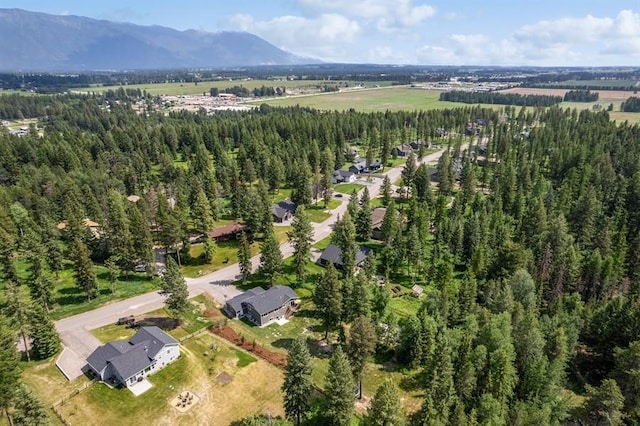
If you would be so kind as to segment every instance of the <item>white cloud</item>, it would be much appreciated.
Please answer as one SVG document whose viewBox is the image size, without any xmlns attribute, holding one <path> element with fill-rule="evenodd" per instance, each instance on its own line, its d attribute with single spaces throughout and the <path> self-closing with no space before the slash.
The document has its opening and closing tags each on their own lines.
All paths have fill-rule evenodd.
<svg viewBox="0 0 640 426">
<path fill-rule="evenodd" d="M 266 21 L 257 21 L 249 14 L 238 14 L 231 17 L 228 22 L 232 28 L 253 33 L 262 37 L 281 48 L 306 56 L 315 56 L 327 60 L 346 60 L 339 56 L 345 54 L 345 44 L 352 43 L 361 29 L 357 21 L 350 20 L 341 14 L 327 13 L 314 18 L 308 18 L 290 15 L 277 17 Z"/>
<path fill-rule="evenodd" d="M 338 12 L 346 16 L 356 18 L 375 21 L 378 29 L 385 31 L 390 31 L 402 28 L 414 26 L 432 17 L 436 14 L 436 9 L 430 5 L 424 4 L 414 5 L 413 0 L 361 0 L 356 2 L 347 0 L 298 0 L 298 3 L 305 8 L 314 10 Z"/>
</svg>

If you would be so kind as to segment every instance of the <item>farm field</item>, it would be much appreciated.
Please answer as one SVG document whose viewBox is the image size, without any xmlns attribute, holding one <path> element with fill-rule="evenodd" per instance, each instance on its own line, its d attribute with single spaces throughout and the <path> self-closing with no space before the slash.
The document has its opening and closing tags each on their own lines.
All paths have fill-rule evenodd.
<svg viewBox="0 0 640 426">
<path fill-rule="evenodd" d="M 208 93 L 210 89 L 215 87 L 221 90 L 235 86 L 240 86 L 245 87 L 250 90 L 264 86 L 271 87 L 285 87 L 288 89 L 303 90 L 317 90 L 317 86 L 341 84 L 346 83 L 342 81 L 313 80 L 221 80 L 217 81 L 204 81 L 196 83 L 192 82 L 157 83 L 117 86 L 94 86 L 76 89 L 73 92 L 89 93 L 93 92 L 98 93 L 102 93 L 108 90 L 114 90 L 119 88 L 136 89 L 144 90 L 153 95 L 197 95 L 205 92 Z M 377 84 L 381 86 L 390 84 L 390 82 L 366 82 L 370 85 Z M 349 87 L 359 83 L 352 81 L 348 81 Z"/>
<path fill-rule="evenodd" d="M 548 83 L 549 86 L 555 86 L 553 85 L 562 86 L 589 87 L 589 86 L 596 87 L 609 87 L 613 90 L 617 89 L 617 88 L 633 86 L 640 88 L 640 81 L 636 80 L 614 80 L 571 80 L 560 82 L 552 83 Z"/>
</svg>

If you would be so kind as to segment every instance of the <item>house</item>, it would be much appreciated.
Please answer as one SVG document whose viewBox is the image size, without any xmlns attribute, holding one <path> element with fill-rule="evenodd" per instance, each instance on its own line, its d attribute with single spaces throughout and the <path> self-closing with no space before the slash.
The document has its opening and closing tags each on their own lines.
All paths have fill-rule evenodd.
<svg viewBox="0 0 640 426">
<path fill-rule="evenodd" d="M 127 197 L 127 200 L 133 203 L 137 203 L 140 199 L 140 196 L 132 194 Z"/>
<path fill-rule="evenodd" d="M 356 176 L 353 172 L 346 170 L 336 170 L 333 174 L 332 181 L 334 184 L 341 183 L 352 183 L 356 181 Z"/>
<path fill-rule="evenodd" d="M 413 151 L 413 150 L 410 145 L 405 145 L 403 144 L 392 148 L 391 153 L 393 155 L 399 157 L 408 157 Z"/>
<path fill-rule="evenodd" d="M 123 340 L 111 342 L 97 348 L 86 360 L 89 367 L 100 380 L 116 385 L 131 386 L 153 373 L 160 370 L 169 364 L 177 360 L 180 355 L 179 342 L 154 325 L 150 327 L 143 327 L 128 341 Z"/>
<path fill-rule="evenodd" d="M 411 141 L 409 144 L 410 148 L 414 150 L 419 150 L 421 146 L 422 147 L 426 148 L 430 148 L 431 144 L 430 142 L 426 141 L 423 139 L 418 139 L 420 140 Z"/>
<path fill-rule="evenodd" d="M 89 219 L 85 218 L 80 221 L 80 225 L 88 229 L 94 238 L 100 238 L 102 235 L 102 230 L 100 224 Z M 64 221 L 57 224 L 56 227 L 59 231 L 65 231 L 68 225 L 66 221 Z"/>
<path fill-rule="evenodd" d="M 387 208 L 379 207 L 381 208 L 376 208 L 371 211 L 372 234 L 371 236 L 373 239 L 380 240 L 382 239 L 382 226 L 386 212 Z"/>
<path fill-rule="evenodd" d="M 383 166 L 379 161 L 375 160 L 370 164 L 368 166 L 366 160 L 363 160 L 356 163 L 349 167 L 349 171 L 355 174 L 375 172 L 380 170 Z"/>
<path fill-rule="evenodd" d="M 289 287 L 285 286 L 274 286 L 266 290 L 260 287 L 253 288 L 227 301 L 224 308 L 225 312 L 232 318 L 237 319 L 245 317 L 255 324 L 261 327 L 271 324 L 273 322 L 285 319 L 291 316 L 295 311 L 299 302 L 299 298 L 295 292 Z"/>
<path fill-rule="evenodd" d="M 343 269 L 342 254 L 341 249 L 335 245 L 331 244 L 325 248 L 318 259 L 318 263 L 322 266 L 327 266 L 332 263 L 337 269 Z M 364 262 L 368 255 L 371 249 L 364 247 L 358 247 L 358 251 L 356 253 L 356 257 L 355 266 L 361 266 Z"/>
<path fill-rule="evenodd" d="M 414 296 L 419 298 L 423 293 L 424 291 L 422 287 L 416 284 L 412 286 L 412 292 Z"/>
<path fill-rule="evenodd" d="M 228 224 L 214 229 L 208 233 L 209 237 L 213 239 L 217 242 L 233 240 L 239 240 L 242 232 L 249 233 L 249 231 L 246 225 L 235 222 L 232 223 Z"/>
<path fill-rule="evenodd" d="M 288 199 L 280 202 L 276 204 L 272 205 L 272 214 L 274 222 L 281 223 L 285 222 L 291 219 L 295 213 L 297 205 Z"/>
</svg>

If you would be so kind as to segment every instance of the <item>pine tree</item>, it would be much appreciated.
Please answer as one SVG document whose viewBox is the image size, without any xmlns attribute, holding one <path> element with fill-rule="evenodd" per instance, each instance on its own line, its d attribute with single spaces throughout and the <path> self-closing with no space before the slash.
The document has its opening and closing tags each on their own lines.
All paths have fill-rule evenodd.
<svg viewBox="0 0 640 426">
<path fill-rule="evenodd" d="M 27 337 L 30 333 L 31 328 L 29 318 L 29 305 L 22 299 L 20 289 L 13 281 L 7 281 L 5 289 L 6 295 L 6 302 L 5 309 L 8 318 L 17 330 L 22 340 L 25 350 L 27 361 L 30 361 L 30 354 L 28 341 Z"/>
<path fill-rule="evenodd" d="M 285 369 L 285 378 L 282 387 L 284 394 L 284 407 L 287 418 L 294 420 L 296 425 L 300 425 L 301 419 L 308 411 L 310 407 L 310 396 L 313 390 L 313 384 L 311 378 L 312 369 L 311 362 L 311 357 L 305 338 L 299 337 L 294 340 L 288 352 L 287 363 Z"/>
<path fill-rule="evenodd" d="M 357 379 L 359 388 L 359 398 L 362 399 L 362 377 L 368 358 L 374 353 L 376 342 L 376 336 L 375 329 L 369 318 L 362 316 L 357 318 L 353 323 L 350 330 L 346 348 L 346 352 L 349 358 L 353 372 L 353 376 Z"/>
<path fill-rule="evenodd" d="M 260 268 L 260 272 L 264 274 L 270 286 L 272 286 L 276 277 L 281 270 L 283 259 L 279 244 L 272 226 L 266 231 L 264 239 L 261 245 Z"/>
<path fill-rule="evenodd" d="M 585 405 L 583 410 L 582 417 L 587 424 L 616 426 L 625 424 L 623 411 L 624 403 L 624 398 L 615 380 L 611 379 L 604 379 L 599 387 L 586 386 L 588 400 Z"/>
<path fill-rule="evenodd" d="M 355 267 L 356 253 L 358 249 L 355 239 L 356 235 L 355 227 L 348 211 L 344 216 L 336 222 L 332 236 L 332 243 L 341 249 L 341 256 L 343 273 L 346 278 L 351 278 L 355 271 Z"/>
<path fill-rule="evenodd" d="M 129 217 L 130 225 L 130 229 L 132 237 L 132 254 L 133 258 L 136 262 L 151 266 L 155 264 L 154 260 L 153 241 L 149 227 L 149 222 L 145 218 L 143 211 L 141 211 L 144 200 L 140 199 L 137 203 L 128 203 L 127 208 L 127 213 Z"/>
<path fill-rule="evenodd" d="M 290 242 L 294 249 L 293 257 L 296 269 L 296 276 L 298 284 L 302 284 L 306 276 L 306 264 L 310 257 L 312 242 L 313 244 L 313 228 L 305 211 L 303 206 L 299 206 L 297 210 L 291 225 L 292 227 L 291 231 L 287 234 Z"/>
<path fill-rule="evenodd" d="M 89 252 L 83 241 L 79 238 L 75 238 L 73 242 L 72 254 L 74 263 L 75 280 L 77 285 L 86 293 L 88 301 L 92 300 L 97 295 L 97 282 L 93 264 L 89 257 Z"/>
<path fill-rule="evenodd" d="M 9 420 L 9 413 L 8 411 L 12 404 L 18 385 L 20 377 L 20 370 L 18 365 L 19 361 L 19 357 L 16 350 L 15 337 L 13 332 L 6 322 L 5 318 L 0 317 L 0 407 L 4 412 Z"/>
<path fill-rule="evenodd" d="M 417 169 L 417 165 L 415 156 L 412 152 L 407 159 L 404 167 L 402 171 L 403 185 L 406 186 L 411 186 L 413 183 Z"/>
<path fill-rule="evenodd" d="M 397 387 L 392 381 L 386 380 L 383 384 L 379 386 L 372 401 L 365 420 L 365 424 L 369 426 L 404 426 L 407 422 L 406 415 L 399 396 Z"/>
<path fill-rule="evenodd" d="M 365 187 L 363 191 L 362 195 L 360 199 L 360 206 L 356 218 L 356 235 L 358 240 L 363 241 L 368 241 L 371 235 L 372 227 L 371 209 L 370 200 L 370 196 L 367 188 Z"/>
<path fill-rule="evenodd" d="M 342 313 L 342 301 L 341 284 L 338 278 L 338 274 L 333 264 L 329 264 L 323 276 L 319 280 L 314 293 L 313 298 L 317 309 L 323 321 L 325 328 L 325 339 L 327 339 L 330 328 L 334 327 L 339 323 Z"/>
<path fill-rule="evenodd" d="M 354 383 L 352 375 L 351 367 L 348 360 L 341 347 L 338 345 L 329 361 L 329 365 L 326 380 L 327 385 L 325 391 L 328 406 L 326 413 L 329 424 L 335 426 L 346 426 L 350 425 L 354 410 Z"/>
<path fill-rule="evenodd" d="M 53 323 L 48 316 L 45 310 L 37 304 L 32 306 L 30 320 L 32 329 L 31 336 L 33 340 L 32 349 L 34 356 L 38 359 L 46 359 L 56 354 L 60 349 L 60 337 Z"/>
<path fill-rule="evenodd" d="M 46 410 L 42 404 L 37 398 L 24 384 L 20 384 L 15 395 L 13 414 L 13 426 L 48 426 L 50 423 Z"/>
<path fill-rule="evenodd" d="M 241 273 L 243 285 L 247 282 L 248 278 L 251 274 L 252 270 L 250 247 L 247 237 L 244 231 L 242 231 L 239 242 L 238 251 L 238 256 L 239 268 Z"/>
<path fill-rule="evenodd" d="M 31 238 L 28 244 L 29 253 L 27 257 L 30 265 L 29 270 L 29 276 L 27 281 L 32 300 L 37 301 L 43 304 L 47 311 L 53 302 L 53 295 L 54 283 L 47 274 L 45 270 L 45 262 L 46 256 L 44 246 L 33 238 Z"/>
<path fill-rule="evenodd" d="M 109 255 L 117 256 L 121 263 L 122 267 L 127 268 L 131 267 L 136 260 L 133 255 L 133 239 L 130 228 L 129 217 L 125 210 L 123 199 L 120 193 L 114 190 L 110 190 L 107 197 L 108 211 L 108 219 L 106 229 L 106 233 L 107 251 Z"/>
<path fill-rule="evenodd" d="M 108 270 L 107 277 L 112 294 L 115 294 L 116 288 L 121 271 L 118 265 L 117 259 L 113 258 L 114 257 L 109 257 L 105 262 L 105 266 Z"/>
<path fill-rule="evenodd" d="M 370 282 L 364 273 L 359 273 L 354 278 L 350 291 L 348 304 L 344 307 L 345 313 L 345 319 L 348 323 L 361 316 L 369 317 L 371 312 L 370 295 L 369 288 Z"/>
<path fill-rule="evenodd" d="M 188 298 L 189 294 L 187 285 L 180 271 L 179 267 L 172 257 L 168 256 L 166 260 L 166 269 L 162 279 L 162 292 L 166 297 L 165 301 L 167 308 L 173 316 L 178 316 L 187 309 L 189 305 Z"/>
<path fill-rule="evenodd" d="M 210 237 L 207 234 L 204 238 L 202 257 L 206 264 L 207 263 L 211 263 L 213 259 L 215 253 L 215 249 L 216 245 L 214 240 Z"/>
<path fill-rule="evenodd" d="M 386 207 L 388 206 L 392 199 L 391 186 L 391 182 L 387 174 L 384 175 L 381 191 L 382 189 L 382 205 Z"/>
</svg>

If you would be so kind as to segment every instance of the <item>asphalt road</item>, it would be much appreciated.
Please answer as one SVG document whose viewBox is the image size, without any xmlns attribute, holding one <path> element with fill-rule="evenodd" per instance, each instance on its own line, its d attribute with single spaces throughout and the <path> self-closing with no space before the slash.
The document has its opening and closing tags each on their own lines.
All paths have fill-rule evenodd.
<svg viewBox="0 0 640 426">
<path fill-rule="evenodd" d="M 86 364 L 85 359 L 102 343 L 89 332 L 91 330 L 115 323 L 118 318 L 130 315 L 140 315 L 161 308 L 164 304 L 165 297 L 156 292 L 151 292 L 121 301 L 112 303 L 93 310 L 57 321 L 55 325 L 60 335 L 65 349 L 56 363 L 63 373 L 70 381 L 83 374 L 82 369 Z M 221 304 L 242 292 L 231 284 L 239 278 L 240 272 L 238 263 L 200 277 L 186 279 L 191 297 L 201 294 L 205 292 Z M 335 209 L 331 211 L 331 217 L 319 224 L 314 224 L 314 242 L 319 241 L 329 236 L 339 215 L 344 215 L 350 196 L 343 196 L 340 205 Z M 366 182 L 371 198 L 375 198 L 380 192 L 383 180 L 379 178 L 371 178 L 372 182 Z M 390 170 L 386 173 L 393 184 L 401 175 L 403 164 Z M 427 163 L 436 162 L 445 150 L 442 150 L 424 157 L 420 162 Z M 288 242 L 280 246 L 284 258 L 292 255 L 294 249 Z M 252 257 L 252 264 L 255 270 L 259 264 L 259 255 Z M 366 175 L 361 177 L 366 180 Z"/>
</svg>

